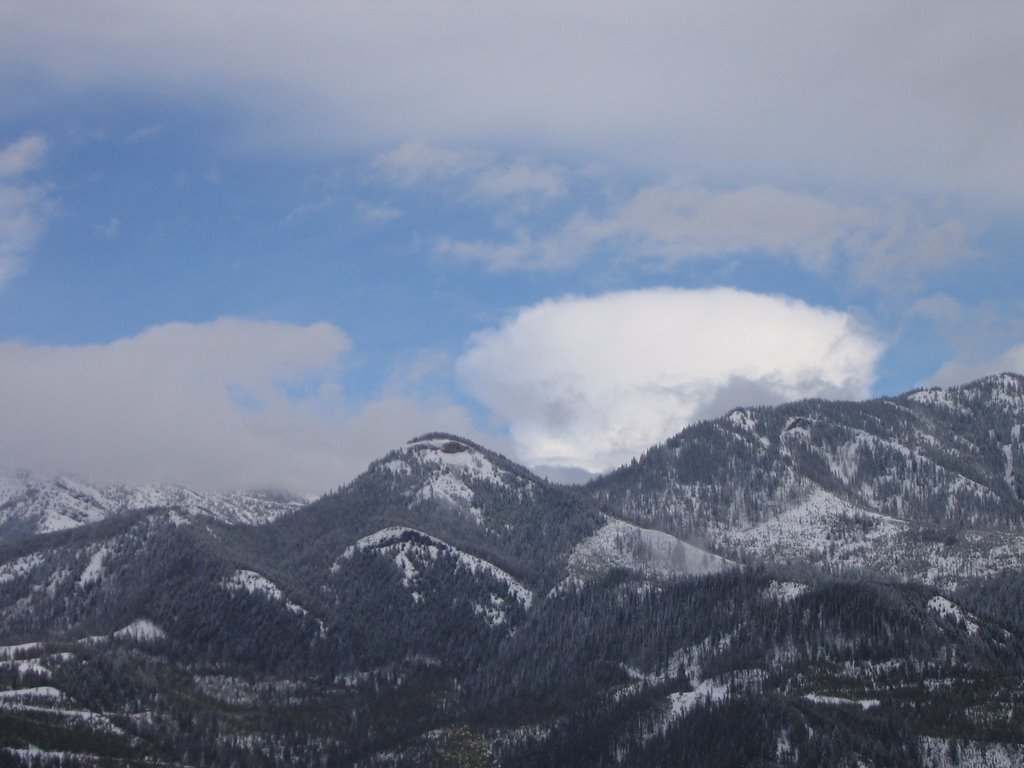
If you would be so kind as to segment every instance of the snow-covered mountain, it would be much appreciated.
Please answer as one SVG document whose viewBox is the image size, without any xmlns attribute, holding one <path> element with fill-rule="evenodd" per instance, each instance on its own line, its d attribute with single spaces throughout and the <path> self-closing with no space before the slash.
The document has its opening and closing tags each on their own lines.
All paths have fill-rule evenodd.
<svg viewBox="0 0 1024 768">
<path fill-rule="evenodd" d="M 684 430 L 629 465 L 583 486 L 554 485 L 493 451 L 453 434 L 427 434 L 389 452 L 348 485 L 311 503 L 259 495 L 200 495 L 181 489 L 114 489 L 73 480 L 13 475 L 4 480 L 0 508 L 9 538 L 0 548 L 0 760 L 17 765 L 154 764 L 380 766 L 490 764 L 537 766 L 631 765 L 922 766 L 1019 764 L 1024 740 L 1024 505 L 1021 485 L 1024 378 L 1006 374 L 952 389 L 932 389 L 861 403 L 806 401 L 768 408 L 743 408 Z"/>
<path fill-rule="evenodd" d="M 919 390 L 900 397 L 854 403 L 811 400 L 774 407 L 738 408 L 721 418 L 695 425 L 646 452 L 642 458 L 588 485 L 595 499 L 625 519 L 671 533 L 725 555 L 752 562 L 794 562 L 832 569 L 862 570 L 952 588 L 962 580 L 1020 569 L 1024 564 L 1024 488 L 1020 469 L 1024 464 L 1024 377 L 1006 373 L 956 388 Z"/>
<path fill-rule="evenodd" d="M 310 499 L 276 491 L 197 492 L 184 487 L 171 485 L 151 485 L 134 487 L 121 484 L 107 485 L 93 483 L 68 475 L 47 475 L 22 471 L 0 471 L 0 541 L 19 538 L 29 535 L 69 529 L 96 522 L 126 511 L 153 508 L 173 508 L 184 514 L 208 517 L 232 524 L 265 524 L 306 504 Z"/>
</svg>

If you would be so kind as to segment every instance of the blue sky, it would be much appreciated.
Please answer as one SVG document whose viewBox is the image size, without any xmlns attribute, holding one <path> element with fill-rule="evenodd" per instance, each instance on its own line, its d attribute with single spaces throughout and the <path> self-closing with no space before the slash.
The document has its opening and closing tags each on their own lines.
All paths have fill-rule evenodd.
<svg viewBox="0 0 1024 768">
<path fill-rule="evenodd" d="M 468 434 L 550 474 L 609 469 L 692 422 L 740 406 L 811 396 L 860 398 L 1024 368 L 1024 185 L 1024 95 L 1017 80 L 1024 67 L 1024 11 L 1019 3 L 960 4 L 646 3 L 250 3 L 8 2 L 0 13 L 0 463 L 134 482 L 169 481 L 201 486 L 276 485 L 318 492 L 350 479 L 375 457 L 418 433 L 438 428 Z"/>
</svg>

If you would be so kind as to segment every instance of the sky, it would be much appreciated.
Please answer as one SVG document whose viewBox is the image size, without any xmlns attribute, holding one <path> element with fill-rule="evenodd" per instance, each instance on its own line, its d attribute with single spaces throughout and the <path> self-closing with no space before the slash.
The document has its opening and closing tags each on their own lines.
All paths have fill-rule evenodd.
<svg viewBox="0 0 1024 768">
<path fill-rule="evenodd" d="M 385 452 L 424 432 L 442 430 L 475 439 L 553 478 L 577 478 L 613 468 L 692 423 L 740 407 L 811 397 L 860 399 L 1024 369 L 1024 5 L 1018 2 L 530 2 L 178 2 L 0 0 L 0 466 L 73 473 L 108 482 L 173 482 L 201 488 L 280 487 L 316 494 L 345 483 Z"/>
</svg>

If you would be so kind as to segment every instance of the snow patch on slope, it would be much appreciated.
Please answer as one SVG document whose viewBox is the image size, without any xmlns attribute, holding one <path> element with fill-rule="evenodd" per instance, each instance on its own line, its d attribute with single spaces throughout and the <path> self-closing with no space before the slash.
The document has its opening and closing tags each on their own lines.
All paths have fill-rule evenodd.
<svg viewBox="0 0 1024 768">
<path fill-rule="evenodd" d="M 766 447 L 770 446 L 770 441 L 758 432 L 758 423 L 754 416 L 745 409 L 741 408 L 737 408 L 727 414 L 726 419 L 735 427 L 739 430 L 747 433 L 755 439 L 762 445 Z"/>
<path fill-rule="evenodd" d="M 107 547 L 101 546 L 97 551 L 92 554 L 89 561 L 78 580 L 77 585 L 81 588 L 86 586 L 101 579 L 103 575 L 103 561 L 108 551 Z"/>
<path fill-rule="evenodd" d="M 669 721 L 677 719 L 700 704 L 709 704 L 719 702 L 725 699 L 729 686 L 723 682 L 708 680 L 700 683 L 693 691 L 685 692 L 677 692 L 670 694 L 668 698 L 670 709 L 668 716 Z"/>
<path fill-rule="evenodd" d="M 514 474 L 499 468 L 479 450 L 455 439 L 439 437 L 413 441 L 399 449 L 393 457 L 377 465 L 397 478 L 415 477 L 424 479 L 404 494 L 414 502 L 438 500 L 460 509 L 478 524 L 483 524 L 482 510 L 473 504 L 474 496 L 473 485 L 487 483 L 497 486 L 522 490 Z"/>
<path fill-rule="evenodd" d="M 6 660 L 0 661 L 0 670 L 9 670 L 14 672 L 17 676 L 19 681 L 28 675 L 36 675 L 45 678 L 53 677 L 51 671 L 40 663 L 37 659 L 28 659 L 26 660 Z"/>
<path fill-rule="evenodd" d="M 963 610 L 953 602 L 942 596 L 934 596 L 927 602 L 927 607 L 944 618 L 950 619 L 955 623 L 962 623 L 966 628 L 968 633 L 975 636 L 979 630 L 979 626 L 972 616 Z"/>
<path fill-rule="evenodd" d="M 153 641 L 157 641 L 166 638 L 165 632 L 151 621 L 144 619 L 138 619 L 111 634 L 115 639 L 129 639 L 142 642 Z"/>
<path fill-rule="evenodd" d="M 436 561 L 443 557 L 453 558 L 456 570 L 463 569 L 474 575 L 482 572 L 503 584 L 511 597 L 528 609 L 532 605 L 533 593 L 508 573 L 489 562 L 465 552 L 443 541 L 418 530 L 402 526 L 395 526 L 383 529 L 360 539 L 346 550 L 332 568 L 336 573 L 340 568 L 340 560 L 351 560 L 357 553 L 370 551 L 391 557 L 403 574 L 403 585 L 409 588 L 415 587 L 419 574 L 415 561 Z M 487 608 L 481 606 L 480 613 L 487 614 Z M 496 603 L 489 608 L 495 609 Z"/>
<path fill-rule="evenodd" d="M 742 669 L 706 680 L 700 681 L 692 691 L 674 692 L 667 697 L 668 710 L 664 716 L 659 728 L 662 732 L 673 722 L 697 707 L 712 704 L 726 699 L 731 688 L 739 690 L 758 687 L 767 675 L 761 669 Z"/>
<path fill-rule="evenodd" d="M 65 697 L 61 691 L 51 686 L 42 686 L 12 690 L 0 691 L 0 699 L 7 701 L 23 701 L 34 702 L 42 700 L 47 701 L 62 701 Z"/>
<path fill-rule="evenodd" d="M 588 538 L 577 544 L 569 558 L 569 571 L 572 576 L 600 575 L 614 568 L 621 568 L 662 577 L 712 574 L 737 566 L 733 562 L 696 547 L 664 532 L 643 528 L 608 516 L 604 525 Z"/>
<path fill-rule="evenodd" d="M 742 549 L 762 557 L 770 554 L 776 559 L 804 560 L 811 556 L 823 557 L 842 545 L 861 550 L 873 541 L 894 534 L 906 527 L 901 521 L 859 508 L 820 488 L 816 488 L 799 503 L 776 517 L 744 529 L 722 526 L 712 532 L 715 539 L 725 545 Z M 850 542 L 837 541 L 835 534 L 836 529 L 854 526 L 860 531 Z"/>
<path fill-rule="evenodd" d="M 44 562 L 43 556 L 38 553 L 33 553 L 19 558 L 6 564 L 0 565 L 0 584 L 10 582 L 22 577 Z"/>
<path fill-rule="evenodd" d="M 791 602 L 806 593 L 810 591 L 810 587 L 802 583 L 789 581 L 785 582 L 772 581 L 764 592 L 766 598 L 779 602 L 786 603 Z"/>
<path fill-rule="evenodd" d="M 954 740 L 950 740 L 933 737 L 922 737 L 920 741 L 921 745 L 922 763 L 930 768 L 1018 768 L 1024 764 L 1024 745 L 1016 744 Z M 955 752 L 953 745 L 955 741 Z"/>
<path fill-rule="evenodd" d="M 18 655 L 41 652 L 43 649 L 43 644 L 39 642 L 31 642 L 16 645 L 0 646 L 0 659 L 15 659 Z"/>
<path fill-rule="evenodd" d="M 424 501 L 438 498 L 459 506 L 472 501 L 474 492 L 459 478 L 445 472 L 434 476 L 417 492 L 416 497 Z"/>
<path fill-rule="evenodd" d="M 717 547 L 759 560 L 812 563 L 827 563 L 832 567 L 851 570 L 865 569 L 888 575 L 912 579 L 947 590 L 955 589 L 963 579 L 991 576 L 1005 571 L 1019 571 L 1024 565 L 1024 534 L 1006 531 L 969 531 L 951 532 L 872 512 L 852 504 L 818 487 L 778 516 L 747 527 L 718 525 L 709 529 L 708 537 Z"/>
<path fill-rule="evenodd" d="M 852 699 L 840 697 L 816 694 L 811 693 L 804 696 L 805 699 L 814 703 L 820 704 L 841 706 L 848 705 L 858 706 L 865 710 L 879 706 L 881 702 L 877 699 Z"/>
<path fill-rule="evenodd" d="M 907 399 L 925 405 L 942 407 L 954 411 L 964 411 L 965 409 L 955 400 L 950 391 L 942 388 L 934 387 L 917 391 L 907 395 Z"/>
<path fill-rule="evenodd" d="M 262 596 L 269 600 L 283 604 L 291 612 L 300 615 L 304 615 L 308 613 L 305 609 L 286 599 L 283 593 L 273 582 L 256 572 L 242 569 L 235 571 L 233 575 L 224 581 L 221 585 L 230 591 Z"/>
</svg>

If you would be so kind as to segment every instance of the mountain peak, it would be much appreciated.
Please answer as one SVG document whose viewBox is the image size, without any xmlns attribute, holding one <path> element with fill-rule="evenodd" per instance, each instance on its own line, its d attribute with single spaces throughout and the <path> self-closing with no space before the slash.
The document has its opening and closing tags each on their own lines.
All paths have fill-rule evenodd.
<svg viewBox="0 0 1024 768">
<path fill-rule="evenodd" d="M 407 448 L 431 450 L 438 450 L 444 453 L 452 454 L 465 452 L 475 449 L 470 443 L 462 438 L 442 433 L 430 433 L 426 436 L 415 438 L 406 443 Z"/>
<path fill-rule="evenodd" d="M 412 438 L 406 443 L 405 447 L 420 446 L 442 450 L 449 453 L 455 453 L 470 450 L 481 452 L 487 451 L 483 447 L 469 439 L 453 433 L 434 431 Z"/>
</svg>

